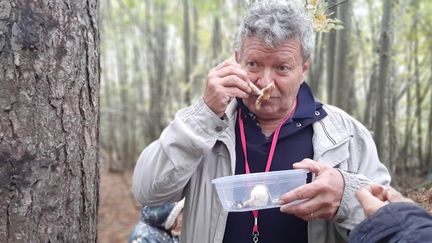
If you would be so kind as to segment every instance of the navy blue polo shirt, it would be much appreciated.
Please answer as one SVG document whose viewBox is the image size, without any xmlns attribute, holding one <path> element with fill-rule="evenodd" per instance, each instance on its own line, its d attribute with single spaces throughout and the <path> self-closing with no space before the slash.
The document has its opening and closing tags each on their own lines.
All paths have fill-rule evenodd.
<svg viewBox="0 0 432 243">
<path fill-rule="evenodd" d="M 323 109 L 321 104 L 315 100 L 311 91 L 307 84 L 303 83 L 300 87 L 297 99 L 298 105 L 293 117 L 284 124 L 281 129 L 270 170 L 274 171 L 292 169 L 292 164 L 300 161 L 306 158 L 313 158 L 313 147 L 312 142 L 313 130 L 311 124 L 316 121 L 321 119 L 327 115 Z M 303 243 L 307 243 L 307 222 L 295 216 L 281 213 L 279 208 L 259 210 L 259 242 L 272 243 L 290 242 Z M 239 100 L 239 108 L 242 109 L 242 114 L 247 142 L 247 150 L 249 161 L 249 165 L 251 173 L 264 172 L 273 136 L 265 137 L 257 123 L 255 115 Z M 223 243 L 248 243 L 252 242 L 252 237 L 253 217 L 252 212 L 229 212 L 227 221 Z M 245 174 L 244 157 L 240 137 L 238 122 L 236 122 L 236 165 L 235 174 Z M 311 175 L 308 175 L 307 183 L 311 182 Z"/>
</svg>

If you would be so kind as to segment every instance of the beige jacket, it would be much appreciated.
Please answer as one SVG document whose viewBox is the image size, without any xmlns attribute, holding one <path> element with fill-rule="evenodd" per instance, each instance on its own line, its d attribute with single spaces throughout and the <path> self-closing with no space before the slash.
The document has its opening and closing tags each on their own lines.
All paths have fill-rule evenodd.
<svg viewBox="0 0 432 243">
<path fill-rule="evenodd" d="M 220 177 L 235 174 L 235 132 L 236 110 L 237 104 L 235 100 L 229 105 L 223 120 L 216 116 L 201 99 L 197 103 L 178 112 L 174 120 L 162 133 L 159 139 L 148 146 L 142 153 L 137 162 L 133 177 L 133 192 L 137 200 L 144 205 L 154 205 L 169 201 L 174 202 L 186 197 L 181 243 L 213 243 L 222 242 L 228 213 L 223 209 L 211 180 Z M 347 230 L 353 229 L 364 217 L 363 211 L 355 198 L 355 190 L 371 181 L 387 185 L 390 181 L 390 176 L 385 166 L 381 164 L 377 155 L 376 148 L 369 131 L 357 121 L 341 110 L 324 104 L 323 108 L 329 115 L 313 124 L 314 136 L 313 135 L 314 160 L 324 163 L 339 169 L 344 178 L 345 187 L 343 196 L 339 210 L 332 221 L 319 220 L 308 223 L 308 238 L 310 243 L 328 243 L 347 242 Z"/>
</svg>

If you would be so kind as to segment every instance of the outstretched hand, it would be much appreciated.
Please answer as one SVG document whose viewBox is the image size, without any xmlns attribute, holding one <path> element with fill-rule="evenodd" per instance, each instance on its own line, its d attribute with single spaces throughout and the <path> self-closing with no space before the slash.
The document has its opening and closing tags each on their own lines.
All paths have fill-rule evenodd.
<svg viewBox="0 0 432 243">
<path fill-rule="evenodd" d="M 374 214 L 377 210 L 390 202 L 413 202 L 412 200 L 404 197 L 397 191 L 391 187 L 387 187 L 377 184 L 371 184 L 359 189 L 356 193 L 356 197 L 362 206 L 367 217 Z"/>
<path fill-rule="evenodd" d="M 304 169 L 309 171 L 316 175 L 315 180 L 308 184 L 299 187 L 282 195 L 280 199 L 281 209 L 280 207 L 281 212 L 296 215 L 296 216 L 308 221 L 318 219 L 329 219 L 333 218 L 337 211 L 343 195 L 344 185 L 344 181 L 340 172 L 330 166 L 308 159 L 302 161 L 293 165 L 294 169 Z M 296 200 L 304 200 L 303 202 L 296 204 L 288 204 Z"/>
</svg>

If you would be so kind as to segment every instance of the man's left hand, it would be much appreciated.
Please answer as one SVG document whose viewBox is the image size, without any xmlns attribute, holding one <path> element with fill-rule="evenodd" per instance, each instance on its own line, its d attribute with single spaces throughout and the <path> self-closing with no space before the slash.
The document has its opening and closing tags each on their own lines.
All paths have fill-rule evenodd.
<svg viewBox="0 0 432 243">
<path fill-rule="evenodd" d="M 315 174 L 316 178 L 310 183 L 299 187 L 282 195 L 280 199 L 281 209 L 280 207 L 281 212 L 294 215 L 307 221 L 319 219 L 324 219 L 328 220 L 333 218 L 337 211 L 343 195 L 344 185 L 343 177 L 339 171 L 327 165 L 308 159 L 304 159 L 304 160 L 293 165 L 294 169 L 305 169 Z M 290 204 L 289 203 L 296 200 L 304 200 L 303 202 Z"/>
</svg>

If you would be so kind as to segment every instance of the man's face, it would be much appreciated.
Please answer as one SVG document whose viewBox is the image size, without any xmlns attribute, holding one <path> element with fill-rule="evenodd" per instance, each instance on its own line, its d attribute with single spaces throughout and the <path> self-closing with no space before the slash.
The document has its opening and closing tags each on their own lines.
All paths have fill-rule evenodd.
<svg viewBox="0 0 432 243">
<path fill-rule="evenodd" d="M 248 98 L 243 100 L 247 107 L 260 118 L 269 119 L 279 119 L 285 117 L 291 110 L 297 95 L 299 88 L 303 81 L 308 67 L 308 62 L 304 63 L 302 62 L 301 48 L 298 40 L 294 39 L 283 42 L 278 48 L 270 48 L 254 37 L 250 37 L 245 39 L 239 53 L 236 53 L 236 59 L 247 72 L 249 78 L 257 87 L 261 89 L 265 87 L 270 83 L 274 83 L 274 89 L 272 90 L 271 97 L 268 101 L 263 102 L 260 109 L 256 109 L 255 104 L 257 96 L 252 95 Z"/>
</svg>

